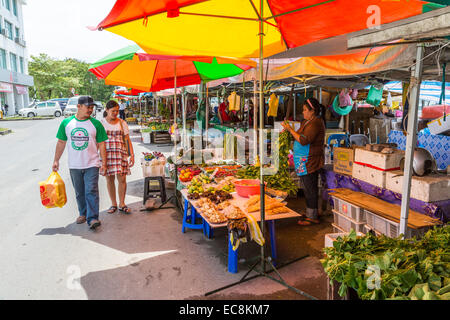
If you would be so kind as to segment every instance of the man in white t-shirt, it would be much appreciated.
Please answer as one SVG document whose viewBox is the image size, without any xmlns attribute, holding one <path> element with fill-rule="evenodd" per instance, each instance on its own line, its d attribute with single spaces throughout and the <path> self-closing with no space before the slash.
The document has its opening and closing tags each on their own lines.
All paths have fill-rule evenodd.
<svg viewBox="0 0 450 320">
<path fill-rule="evenodd" d="M 90 96 L 79 96 L 77 107 L 77 114 L 63 120 L 60 125 L 57 135 L 58 140 L 55 152 L 54 162 L 52 167 L 53 171 L 59 171 L 59 161 L 67 144 L 70 174 L 73 186 L 75 190 L 77 203 L 79 212 L 79 216 L 76 221 L 79 225 L 87 221 L 91 229 L 95 229 L 101 224 L 99 220 L 99 190 L 98 186 L 99 174 L 106 172 L 106 161 L 100 161 L 98 151 L 100 150 L 101 158 L 106 160 L 106 151 L 105 142 L 108 138 L 105 130 L 101 122 L 91 116 L 95 104 L 93 100 Z"/>
<path fill-rule="evenodd" d="M 125 120 L 125 114 L 126 104 L 122 99 L 122 101 L 119 105 L 119 117 L 123 120 Z"/>
</svg>

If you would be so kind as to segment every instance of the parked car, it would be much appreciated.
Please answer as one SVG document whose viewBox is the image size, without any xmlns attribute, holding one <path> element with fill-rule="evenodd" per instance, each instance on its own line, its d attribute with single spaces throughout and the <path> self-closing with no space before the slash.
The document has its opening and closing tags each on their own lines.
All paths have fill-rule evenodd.
<svg viewBox="0 0 450 320">
<path fill-rule="evenodd" d="M 70 98 L 56 98 L 48 100 L 51 101 L 58 101 L 60 104 L 62 111 L 64 111 L 66 106 L 69 99 Z"/>
<path fill-rule="evenodd" d="M 104 108 L 104 107 L 101 101 L 94 101 L 96 105 L 96 108 L 97 112 L 101 112 Z"/>
<path fill-rule="evenodd" d="M 20 116 L 28 117 L 43 116 L 53 116 L 57 117 L 62 116 L 63 112 L 59 103 L 60 102 L 54 101 L 47 101 L 45 102 L 40 102 L 36 103 L 33 107 L 24 108 L 20 110 L 18 112 Z"/>
<path fill-rule="evenodd" d="M 68 117 L 76 114 L 77 112 L 78 96 L 73 97 L 69 98 L 65 109 L 63 114 L 64 114 L 65 117 Z M 96 108 L 94 108 L 92 115 L 94 118 L 96 115 Z"/>
</svg>

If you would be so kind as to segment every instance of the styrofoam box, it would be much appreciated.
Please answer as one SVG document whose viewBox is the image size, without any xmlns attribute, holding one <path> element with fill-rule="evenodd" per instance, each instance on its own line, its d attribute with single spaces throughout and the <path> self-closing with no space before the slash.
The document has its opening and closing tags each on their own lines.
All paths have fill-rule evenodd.
<svg viewBox="0 0 450 320">
<path fill-rule="evenodd" d="M 334 217 L 334 223 L 339 227 L 346 232 L 350 232 L 352 228 L 353 229 L 357 232 L 363 232 L 363 229 L 365 222 L 359 223 L 361 222 L 357 222 L 352 219 L 341 214 L 335 210 L 334 209 L 332 210 Z"/>
<path fill-rule="evenodd" d="M 386 171 L 383 171 L 368 167 L 354 163 L 352 173 L 352 177 L 382 188 L 386 188 Z"/>
<path fill-rule="evenodd" d="M 400 150 L 395 150 L 395 152 L 391 154 L 384 154 L 380 152 L 369 151 L 365 149 L 361 148 L 355 148 L 355 154 L 354 161 L 357 162 L 368 164 L 381 169 L 391 169 L 400 167 L 400 162 L 404 155 L 404 151 Z"/>
<path fill-rule="evenodd" d="M 331 195 L 333 200 L 334 205 L 334 209 L 340 213 L 343 214 L 348 217 L 351 218 L 357 222 L 365 222 L 365 218 L 364 209 L 338 198 Z"/>
<path fill-rule="evenodd" d="M 422 177 L 416 176 L 412 176 L 411 187 L 411 198 L 417 199 L 426 202 L 432 202 L 446 200 L 450 199 L 450 176 L 433 174 Z M 386 173 L 386 189 L 399 193 L 403 192 L 402 186 L 403 184 L 403 171 L 392 171 Z"/>
<path fill-rule="evenodd" d="M 400 234 L 400 223 L 392 221 L 378 215 L 367 210 L 366 210 L 366 221 L 368 226 L 372 228 L 377 232 L 381 233 L 389 237 L 394 238 L 398 237 Z M 411 238 L 414 236 L 417 238 L 421 238 L 430 228 L 413 229 L 408 227 L 407 226 L 406 231 L 405 238 Z"/>
</svg>

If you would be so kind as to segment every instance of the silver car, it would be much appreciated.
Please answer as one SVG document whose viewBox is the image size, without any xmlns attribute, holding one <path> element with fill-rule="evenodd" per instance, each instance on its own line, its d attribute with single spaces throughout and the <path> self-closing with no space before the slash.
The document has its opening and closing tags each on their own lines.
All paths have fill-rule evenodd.
<svg viewBox="0 0 450 320">
<path fill-rule="evenodd" d="M 53 116 L 58 117 L 62 115 L 63 113 L 60 105 L 59 102 L 55 101 L 48 101 L 46 102 L 39 102 L 34 105 L 34 106 L 26 108 L 21 109 L 18 111 L 19 115 L 24 117 L 47 116 Z"/>
<path fill-rule="evenodd" d="M 66 107 L 64 111 L 64 116 L 67 117 L 74 115 L 77 113 L 77 106 L 79 97 L 77 96 L 69 98 Z M 96 108 L 94 108 L 92 115 L 92 117 L 95 117 L 96 115 Z"/>
</svg>

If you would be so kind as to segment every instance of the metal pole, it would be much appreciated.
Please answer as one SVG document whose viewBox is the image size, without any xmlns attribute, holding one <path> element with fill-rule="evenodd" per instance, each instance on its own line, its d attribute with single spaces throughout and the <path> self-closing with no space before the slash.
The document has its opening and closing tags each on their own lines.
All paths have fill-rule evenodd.
<svg viewBox="0 0 450 320">
<path fill-rule="evenodd" d="M 257 90 L 257 86 L 256 79 L 254 79 L 254 85 L 253 104 L 253 129 L 254 153 L 254 158 L 255 160 L 258 153 L 257 150 L 257 126 L 258 108 L 259 104 L 257 102 L 256 94 Z"/>
<path fill-rule="evenodd" d="M 208 136 L 209 118 L 209 99 L 208 88 L 208 84 L 206 81 L 206 99 L 205 103 L 206 111 L 205 127 L 206 133 L 206 143 L 205 148 L 208 144 Z"/>
<path fill-rule="evenodd" d="M 410 102 L 408 114 L 408 119 L 407 138 L 405 154 L 405 166 L 403 180 L 403 184 L 400 221 L 400 233 L 404 235 L 406 234 L 406 229 L 408 220 L 410 196 L 412 169 L 414 152 L 417 140 L 417 134 L 416 130 L 417 126 L 418 110 L 418 106 L 423 65 L 424 47 L 423 43 L 417 46 L 417 51 L 416 64 L 411 71 L 410 94 Z"/>
<path fill-rule="evenodd" d="M 176 64 L 176 60 L 174 60 L 174 134 L 173 132 L 174 138 L 174 146 L 175 158 L 175 162 L 176 164 L 177 154 L 177 138 L 176 134 L 177 124 L 177 99 L 176 95 L 177 81 Z M 175 181 L 175 185 L 177 182 L 178 181 Z M 169 119 L 170 121 L 170 116 Z"/>
<path fill-rule="evenodd" d="M 183 87 L 182 90 L 182 119 L 183 123 L 182 136 L 182 146 L 183 150 L 186 150 L 186 128 L 186 118 L 185 93 L 185 87 Z"/>
<path fill-rule="evenodd" d="M 293 97 L 293 120 L 296 121 L 296 94 L 294 90 Z"/>
<path fill-rule="evenodd" d="M 263 0 L 260 0 L 260 12 L 259 35 L 260 44 L 259 65 L 259 83 L 260 87 L 259 94 L 260 127 L 259 138 L 259 149 L 260 171 L 260 200 L 261 216 L 260 227 L 262 235 L 264 236 L 265 216 L 265 198 L 263 170 L 263 139 L 264 119 L 264 115 L 263 74 L 263 30 L 264 23 L 263 18 Z M 265 272 L 265 257 L 264 246 L 261 246 L 261 269 L 264 274 Z"/>
</svg>

